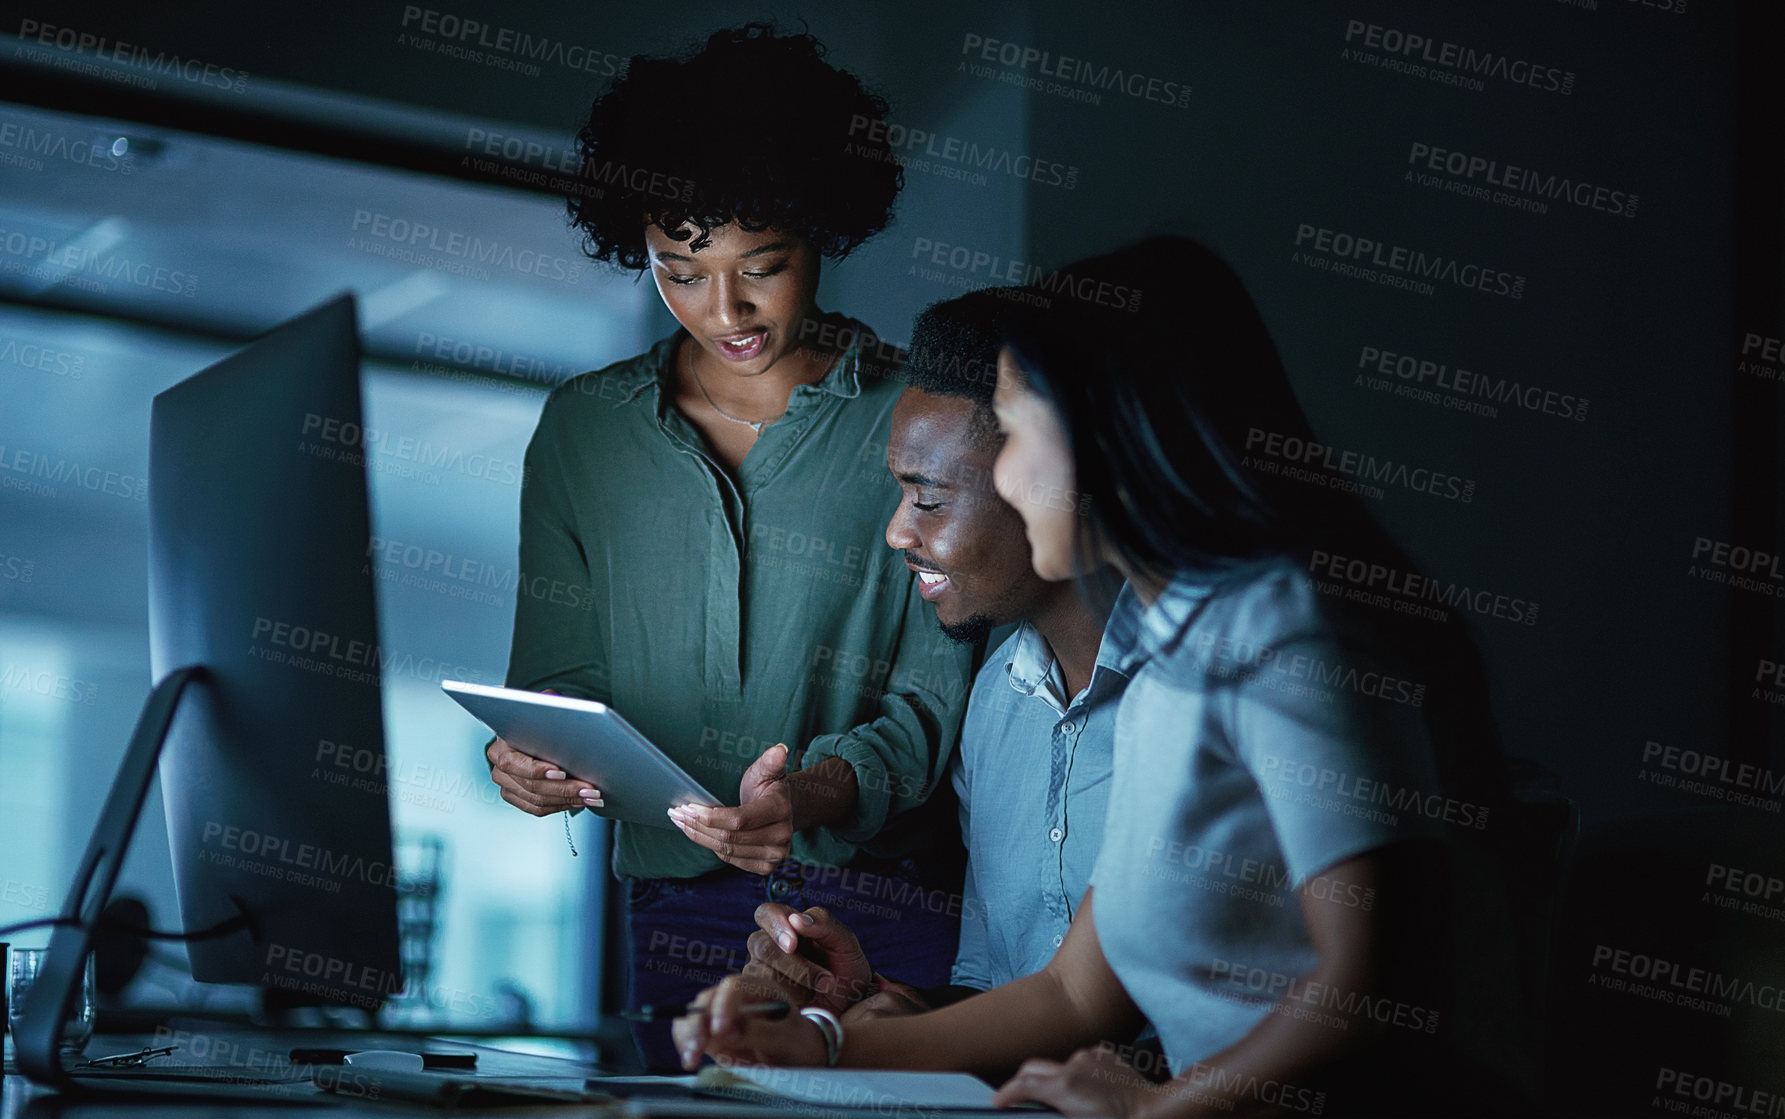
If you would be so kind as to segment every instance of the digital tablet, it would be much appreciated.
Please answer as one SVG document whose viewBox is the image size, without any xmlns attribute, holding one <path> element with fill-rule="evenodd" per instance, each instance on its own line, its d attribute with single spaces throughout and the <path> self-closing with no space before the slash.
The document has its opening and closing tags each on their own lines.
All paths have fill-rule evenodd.
<svg viewBox="0 0 1785 1119">
<path fill-rule="evenodd" d="M 601 791 L 605 807 L 588 809 L 602 817 L 667 828 L 674 826 L 666 815 L 669 808 L 688 803 L 717 806 L 722 803 L 609 706 L 598 701 L 446 680 L 441 685 L 446 693 L 520 752 L 551 762 L 573 777 L 588 781 Z"/>
</svg>

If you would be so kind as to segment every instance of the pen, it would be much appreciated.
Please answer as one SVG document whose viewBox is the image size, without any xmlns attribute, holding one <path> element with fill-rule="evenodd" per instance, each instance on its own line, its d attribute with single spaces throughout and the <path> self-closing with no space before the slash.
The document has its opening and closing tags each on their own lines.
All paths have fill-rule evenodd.
<svg viewBox="0 0 1785 1119">
<path fill-rule="evenodd" d="M 703 1007 L 690 1003 L 685 1005 L 658 1006 L 647 1004 L 641 1007 L 622 1011 L 620 1016 L 628 1021 L 644 1022 L 667 1021 L 700 1011 Z M 736 1009 L 739 1014 L 779 1017 L 785 1015 L 791 1008 L 787 1002 L 778 1000 L 743 1004 Z"/>
<path fill-rule="evenodd" d="M 164 1047 L 156 1048 L 146 1047 L 139 1051 L 92 1059 L 84 1062 L 80 1067 L 91 1068 L 111 1067 L 116 1068 L 144 1065 L 151 1059 L 177 1051 L 177 1044 Z"/>
</svg>

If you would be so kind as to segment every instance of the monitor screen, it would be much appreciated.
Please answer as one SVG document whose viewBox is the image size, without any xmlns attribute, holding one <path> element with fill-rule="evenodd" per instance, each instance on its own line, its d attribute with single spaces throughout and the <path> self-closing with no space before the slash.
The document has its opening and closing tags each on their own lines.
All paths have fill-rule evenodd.
<svg viewBox="0 0 1785 1119">
<path fill-rule="evenodd" d="M 252 930 L 188 944 L 194 975 L 199 981 L 258 984 L 293 1002 L 345 1003 L 373 1009 L 401 989 L 393 857 L 380 695 L 380 651 L 368 554 L 369 514 L 354 303 L 345 295 L 279 327 L 242 350 L 155 396 L 152 410 L 150 476 L 150 629 L 153 674 L 158 681 L 182 666 L 202 665 L 206 675 L 186 690 L 161 753 L 159 767 L 182 924 L 188 930 L 208 928 L 245 911 Z"/>
</svg>

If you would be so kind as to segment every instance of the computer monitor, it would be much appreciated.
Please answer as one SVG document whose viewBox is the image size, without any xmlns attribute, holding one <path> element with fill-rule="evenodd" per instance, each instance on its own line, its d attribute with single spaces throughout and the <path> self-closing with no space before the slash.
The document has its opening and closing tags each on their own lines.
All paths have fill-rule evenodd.
<svg viewBox="0 0 1785 1119">
<path fill-rule="evenodd" d="M 182 927 L 214 934 L 188 944 L 195 980 L 259 985 L 317 1001 L 373 1008 L 402 988 L 380 689 L 381 663 L 368 544 L 370 529 L 354 301 L 345 295 L 282 325 L 243 349 L 156 396 L 152 408 L 149 484 L 151 661 L 157 684 L 144 709 L 52 939 L 45 969 L 27 1001 L 15 1041 L 19 1068 L 36 1081 L 67 1086 L 55 1047 L 96 924 L 142 805 L 158 757 Z"/>
</svg>

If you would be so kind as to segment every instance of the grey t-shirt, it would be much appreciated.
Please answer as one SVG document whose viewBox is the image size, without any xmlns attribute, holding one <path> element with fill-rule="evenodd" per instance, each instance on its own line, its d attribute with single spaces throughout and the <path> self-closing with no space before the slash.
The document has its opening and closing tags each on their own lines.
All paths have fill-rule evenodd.
<svg viewBox="0 0 1785 1119">
<path fill-rule="evenodd" d="M 1131 674 L 1116 726 L 1114 773 L 1105 838 L 1093 876 L 1095 921 L 1103 952 L 1129 994 L 1157 1029 L 1175 1073 L 1237 1042 L 1288 994 L 1316 1012 L 1331 1012 L 1301 978 L 1318 964 L 1295 891 L 1304 885 L 1366 902 L 1360 887 L 1321 874 L 1341 861 L 1396 841 L 1471 826 L 1474 807 L 1443 796 L 1413 684 L 1363 660 L 1335 631 L 1306 572 L 1283 560 L 1216 584 L 1181 575 L 1142 614 L 1137 647 L 1123 665 Z M 1402 1008 L 1407 1029 L 1437 1028 L 1433 1008 Z"/>
</svg>

